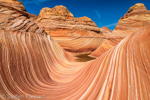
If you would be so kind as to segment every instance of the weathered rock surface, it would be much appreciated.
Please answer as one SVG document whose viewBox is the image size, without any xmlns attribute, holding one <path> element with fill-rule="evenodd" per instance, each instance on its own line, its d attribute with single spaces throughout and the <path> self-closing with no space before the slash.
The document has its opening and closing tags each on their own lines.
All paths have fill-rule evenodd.
<svg viewBox="0 0 150 100">
<path fill-rule="evenodd" d="M 34 14 L 28 13 L 29 14 L 29 18 L 33 20 L 34 21 L 36 21 L 38 17 L 38 16 Z"/>
<path fill-rule="evenodd" d="M 34 17 L 33 19 L 33 14 L 31 14 L 27 13 L 24 7 L 21 3 L 16 0 L 0 0 L 0 29 L 10 30 L 14 31 L 18 30 L 16 31 L 27 32 L 31 32 L 35 33 L 48 34 L 41 28 L 39 28 L 37 24 L 32 20 L 36 19 Z M 35 14 L 34 16 L 35 17 Z"/>
<path fill-rule="evenodd" d="M 112 31 L 111 29 L 110 31 L 108 27 L 103 27 L 99 29 L 101 30 L 100 31 L 107 37 L 111 35 Z"/>
<path fill-rule="evenodd" d="M 65 7 L 61 5 L 60 6 L 56 6 L 53 8 L 43 8 L 40 12 L 40 13 L 36 22 L 37 22 L 38 26 L 43 27 L 48 34 L 62 46 L 65 50 L 73 52 L 90 52 L 94 50 L 99 46 L 100 46 L 103 41 L 101 38 L 94 38 L 97 37 L 103 37 L 103 35 L 99 28 L 97 26 L 90 18 L 86 17 L 74 18 L 73 14 Z"/>
<path fill-rule="evenodd" d="M 99 34 L 100 32 L 99 28 L 97 26 L 91 19 L 85 16 L 83 17 L 78 18 L 74 18 L 73 14 L 65 7 L 61 5 L 60 6 L 56 6 L 53 8 L 52 9 L 47 7 L 42 9 L 40 12 L 39 16 L 38 17 L 37 22 L 39 26 L 44 28 L 49 35 L 54 36 L 66 36 L 65 31 L 66 32 L 68 33 L 67 36 L 70 36 L 79 35 L 81 34 L 80 33 L 72 31 L 73 30 L 79 30 L 77 31 L 81 30 L 81 31 L 85 30 L 87 31 L 86 34 L 91 35 L 92 33 L 95 34 Z M 82 37 L 83 35 L 83 34 L 81 35 Z M 61 30 L 62 32 L 60 32 Z M 64 30 L 65 32 L 63 32 Z"/>
<path fill-rule="evenodd" d="M 145 4 L 139 3 L 137 4 L 136 4 L 130 8 L 124 16 L 119 19 L 121 20 L 119 20 L 117 25 L 115 29 L 112 33 L 112 34 L 117 35 L 122 35 L 127 36 L 135 32 L 141 28 L 145 25 L 149 24 L 150 22 L 150 11 L 148 11 L 146 7 L 143 5 Z"/>
<path fill-rule="evenodd" d="M 16 94 L 21 96 L 25 100 L 31 100 L 25 95 L 35 96 L 39 96 L 45 100 L 60 100 L 64 99 L 69 100 L 73 99 L 76 100 L 88 100 L 106 100 L 110 97 L 110 100 L 139 100 L 137 99 L 146 100 L 150 99 L 150 65 L 149 67 L 150 59 L 149 54 L 150 48 L 149 43 L 150 45 L 150 25 L 149 25 L 128 37 L 122 40 L 117 46 L 106 52 L 101 56 L 95 60 L 90 62 L 82 63 L 73 62 L 69 62 L 66 57 L 65 57 L 61 47 L 57 46 L 57 43 L 52 40 L 49 35 L 36 34 L 28 32 L 15 32 L 3 30 L 0 30 L 0 65 L 0 94 L 1 92 L 0 100 L 6 100 L 7 96 L 10 95 L 15 96 Z M 17 96 L 13 98 L 18 99 Z"/>
<path fill-rule="evenodd" d="M 122 40 L 121 42 L 110 50 L 106 52 L 99 57 L 93 61 L 81 63 L 73 62 L 69 61 L 68 55 L 66 53 L 49 35 L 40 33 L 35 33 L 31 31 L 28 32 L 19 30 L 15 28 L 9 30 L 10 25 L 6 26 L 0 30 L 0 100 L 20 99 L 27 100 L 35 99 L 54 100 L 109 100 L 149 100 L 150 98 L 150 48 L 149 43 L 150 45 L 150 25 L 145 26 L 138 31 Z M 13 13 L 12 15 L 7 17 L 13 17 Z M 2 9 L 6 8 L 3 5 Z"/>
</svg>

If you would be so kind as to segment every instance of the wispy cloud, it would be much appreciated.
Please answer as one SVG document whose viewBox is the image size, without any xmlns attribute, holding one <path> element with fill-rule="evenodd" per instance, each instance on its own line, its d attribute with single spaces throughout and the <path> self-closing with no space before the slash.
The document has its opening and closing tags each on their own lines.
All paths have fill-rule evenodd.
<svg viewBox="0 0 150 100">
<path fill-rule="evenodd" d="M 113 24 L 106 25 L 106 27 L 110 27 L 115 26 L 119 23 L 117 22 L 115 23 L 111 23 Z"/>
<path fill-rule="evenodd" d="M 39 5 L 44 2 L 48 1 L 52 1 L 50 0 L 32 0 L 26 1 L 28 0 L 24 1 L 22 0 L 24 4 L 25 5 L 35 3 L 33 4 Z"/>
<path fill-rule="evenodd" d="M 100 19 L 101 17 L 101 16 L 99 12 L 97 11 L 99 10 L 94 10 L 94 11 L 97 15 Z"/>
</svg>

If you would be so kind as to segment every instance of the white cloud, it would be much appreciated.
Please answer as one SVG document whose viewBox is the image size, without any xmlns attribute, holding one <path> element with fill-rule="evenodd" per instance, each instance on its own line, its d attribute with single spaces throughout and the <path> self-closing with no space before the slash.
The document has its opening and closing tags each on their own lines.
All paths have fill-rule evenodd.
<svg viewBox="0 0 150 100">
<path fill-rule="evenodd" d="M 115 23 L 111 23 L 113 24 L 106 25 L 106 27 L 110 27 L 115 26 L 119 23 L 117 22 Z"/>
<path fill-rule="evenodd" d="M 94 11 L 97 15 L 100 19 L 101 17 L 101 16 L 99 12 L 97 11 L 99 10 L 94 10 Z"/>
<path fill-rule="evenodd" d="M 24 5 L 30 4 L 35 3 L 33 4 L 39 5 L 44 2 L 48 1 L 52 1 L 50 0 L 31 0 L 29 1 L 23 1 Z"/>
</svg>

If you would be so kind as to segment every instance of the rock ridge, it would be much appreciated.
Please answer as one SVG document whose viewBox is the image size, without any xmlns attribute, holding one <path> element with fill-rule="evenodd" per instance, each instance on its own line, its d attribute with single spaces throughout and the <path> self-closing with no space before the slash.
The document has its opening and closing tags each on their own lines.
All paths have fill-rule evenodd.
<svg viewBox="0 0 150 100">
<path fill-rule="evenodd" d="M 24 6 L 23 7 L 22 3 L 16 0 L 5 0 L 7 1 L 1 0 L 0 3 L 0 29 L 7 30 L 17 31 L 26 32 L 30 32 L 43 34 L 47 34 L 42 28 L 38 27 L 38 26 L 34 21 L 34 20 L 36 17 L 37 16 L 26 12 L 26 10 Z M 35 18 L 32 17 L 34 16 Z"/>
<path fill-rule="evenodd" d="M 101 33 L 99 29 L 95 23 L 89 18 L 85 16 L 84 17 L 74 18 L 73 14 L 65 7 L 61 5 L 57 6 L 56 6 L 52 8 L 53 9 L 47 7 L 42 9 L 40 12 L 40 13 L 36 21 L 40 27 L 44 27 L 44 28 L 48 34 L 53 35 L 53 32 L 50 32 L 54 30 L 60 29 L 64 30 L 65 29 L 70 30 L 74 29 L 85 30 L 98 34 Z M 88 32 L 87 33 L 88 35 Z"/>
</svg>

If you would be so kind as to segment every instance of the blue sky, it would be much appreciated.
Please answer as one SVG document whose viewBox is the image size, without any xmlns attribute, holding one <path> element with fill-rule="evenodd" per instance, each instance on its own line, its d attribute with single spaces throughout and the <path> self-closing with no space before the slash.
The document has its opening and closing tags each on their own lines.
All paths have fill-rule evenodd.
<svg viewBox="0 0 150 100">
<path fill-rule="evenodd" d="M 125 14 L 130 7 L 137 3 L 144 3 L 148 10 L 150 10 L 150 0 L 19 0 L 25 3 L 24 4 L 24 5 L 27 11 L 27 12 L 38 15 L 40 11 L 43 7 L 47 7 L 52 8 L 57 5 L 62 5 L 67 7 L 70 12 L 75 16 L 73 17 L 81 17 L 86 16 L 92 19 L 97 25 L 99 27 L 107 26 L 109 29 L 113 30 L 115 27 L 117 23 L 120 18 L 121 17 Z"/>
</svg>

